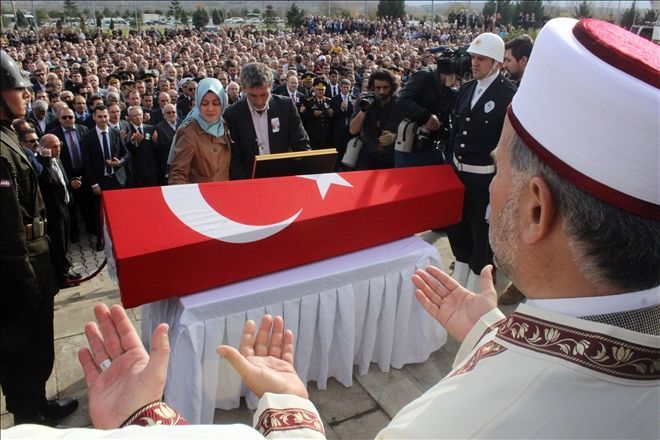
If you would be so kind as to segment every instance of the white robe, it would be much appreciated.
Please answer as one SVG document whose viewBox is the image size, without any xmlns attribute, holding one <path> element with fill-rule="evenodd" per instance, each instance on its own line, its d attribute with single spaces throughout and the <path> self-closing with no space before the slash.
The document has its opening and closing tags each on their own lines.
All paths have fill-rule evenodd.
<svg viewBox="0 0 660 440">
<path fill-rule="evenodd" d="M 644 334 L 568 316 L 522 304 L 508 319 L 497 308 L 483 316 L 470 332 L 459 350 L 453 371 L 434 387 L 402 409 L 378 435 L 379 439 L 406 438 L 660 438 L 660 337 Z"/>
</svg>

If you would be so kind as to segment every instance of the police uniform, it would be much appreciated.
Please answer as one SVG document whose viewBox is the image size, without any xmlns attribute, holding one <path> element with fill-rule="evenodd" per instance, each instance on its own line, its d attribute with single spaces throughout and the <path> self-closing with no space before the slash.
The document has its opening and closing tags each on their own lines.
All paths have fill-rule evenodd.
<svg viewBox="0 0 660 440">
<path fill-rule="evenodd" d="M 467 263 L 473 273 L 478 274 L 485 265 L 492 263 L 493 256 L 488 237 L 488 224 L 486 218 L 486 208 L 489 202 L 489 185 L 495 174 L 495 166 L 490 152 L 497 146 L 502 129 L 507 109 L 517 89 L 509 80 L 499 74 L 471 108 L 471 102 L 477 87 L 477 81 L 468 82 L 459 91 L 452 115 L 451 154 L 449 159 L 465 187 L 465 195 L 462 221 L 448 229 L 448 236 L 452 250 L 457 261 Z"/>
<path fill-rule="evenodd" d="M 327 148 L 331 146 L 332 128 L 332 112 L 330 103 L 331 99 L 324 96 L 320 98 L 313 96 L 308 98 L 305 104 L 305 111 L 303 115 L 304 125 L 309 137 L 311 149 Z M 318 81 L 314 86 L 315 90 L 317 87 L 326 89 L 324 81 Z M 317 116 L 313 113 L 316 111 L 321 111 L 321 114 Z"/>
</svg>

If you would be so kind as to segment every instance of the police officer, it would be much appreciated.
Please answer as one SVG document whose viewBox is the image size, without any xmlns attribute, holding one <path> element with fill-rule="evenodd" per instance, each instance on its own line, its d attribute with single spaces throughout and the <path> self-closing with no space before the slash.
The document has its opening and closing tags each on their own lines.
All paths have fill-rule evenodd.
<svg viewBox="0 0 660 440">
<path fill-rule="evenodd" d="M 487 216 L 486 210 L 489 200 L 489 185 L 495 174 L 495 167 L 491 154 L 499 140 L 507 109 L 516 91 L 516 86 L 499 72 L 504 58 L 505 44 L 498 35 L 490 33 L 481 33 L 470 45 L 467 51 L 471 56 L 473 80 L 465 84 L 459 91 L 452 115 L 452 131 L 450 141 L 452 154 L 449 158 L 465 187 L 465 195 L 462 222 L 448 229 L 448 236 L 456 261 L 453 277 L 462 285 L 474 292 L 479 290 L 479 275 L 483 267 L 492 262 L 492 251 L 489 245 Z"/>
<path fill-rule="evenodd" d="M 331 130 L 332 126 L 333 110 L 330 105 L 331 99 L 325 96 L 327 86 L 326 82 L 320 79 L 315 79 L 313 87 L 315 95 L 307 99 L 305 104 L 300 110 L 304 125 L 310 140 L 310 146 L 314 149 L 327 148 L 331 146 Z"/>
<path fill-rule="evenodd" d="M 45 388 L 46 382 L 52 371 L 54 361 L 53 298 L 58 291 L 55 267 L 52 259 L 46 234 L 45 207 L 38 185 L 37 175 L 28 158 L 19 144 L 16 132 L 11 129 L 11 121 L 25 116 L 31 83 L 21 76 L 18 64 L 4 51 L 0 51 L 0 87 L 2 98 L 0 102 L 0 239 L 0 309 L 2 313 L 0 320 L 0 383 L 5 396 L 7 410 L 14 414 L 14 424 L 31 423 L 54 425 L 77 408 L 78 400 L 71 398 L 47 401 Z"/>
<path fill-rule="evenodd" d="M 418 136 L 414 132 L 415 138 L 411 151 L 406 152 L 395 149 L 395 167 L 431 165 L 442 163 L 444 160 L 441 145 L 448 140 L 450 127 L 450 114 L 457 93 L 452 87 L 456 80 L 456 75 L 452 70 L 452 62 L 448 59 L 439 58 L 435 68 L 429 69 L 423 69 L 415 73 L 399 93 L 399 105 L 406 122 L 413 121 L 421 131 Z"/>
</svg>

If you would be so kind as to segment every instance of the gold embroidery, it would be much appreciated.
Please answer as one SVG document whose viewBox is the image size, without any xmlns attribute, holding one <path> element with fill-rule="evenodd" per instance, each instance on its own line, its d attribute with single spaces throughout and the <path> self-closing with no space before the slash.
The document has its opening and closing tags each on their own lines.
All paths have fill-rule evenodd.
<svg viewBox="0 0 660 440">
<path fill-rule="evenodd" d="M 313 412 L 297 408 L 288 408 L 284 409 L 268 409 L 262 413 L 255 428 L 262 433 L 266 437 L 271 431 L 283 431 L 297 429 L 304 429 L 304 428 L 316 430 L 322 434 L 325 434 L 323 426 L 321 422 Z"/>
</svg>

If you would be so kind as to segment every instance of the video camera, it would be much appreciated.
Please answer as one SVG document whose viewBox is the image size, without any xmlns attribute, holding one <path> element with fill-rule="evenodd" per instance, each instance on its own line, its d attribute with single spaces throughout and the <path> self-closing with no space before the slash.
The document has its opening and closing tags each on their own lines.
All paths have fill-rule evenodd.
<svg viewBox="0 0 660 440">
<path fill-rule="evenodd" d="M 366 92 L 359 96 L 358 105 L 361 111 L 366 112 L 370 111 L 380 100 L 380 96 L 374 92 Z"/>
<path fill-rule="evenodd" d="M 455 74 L 465 79 L 467 74 L 471 74 L 471 57 L 467 50 L 469 46 L 465 46 L 454 49 L 448 46 L 439 46 L 439 47 L 428 49 L 428 52 L 434 54 L 438 53 L 439 54 L 436 61 L 437 67 L 441 73 L 450 74 Z"/>
</svg>

